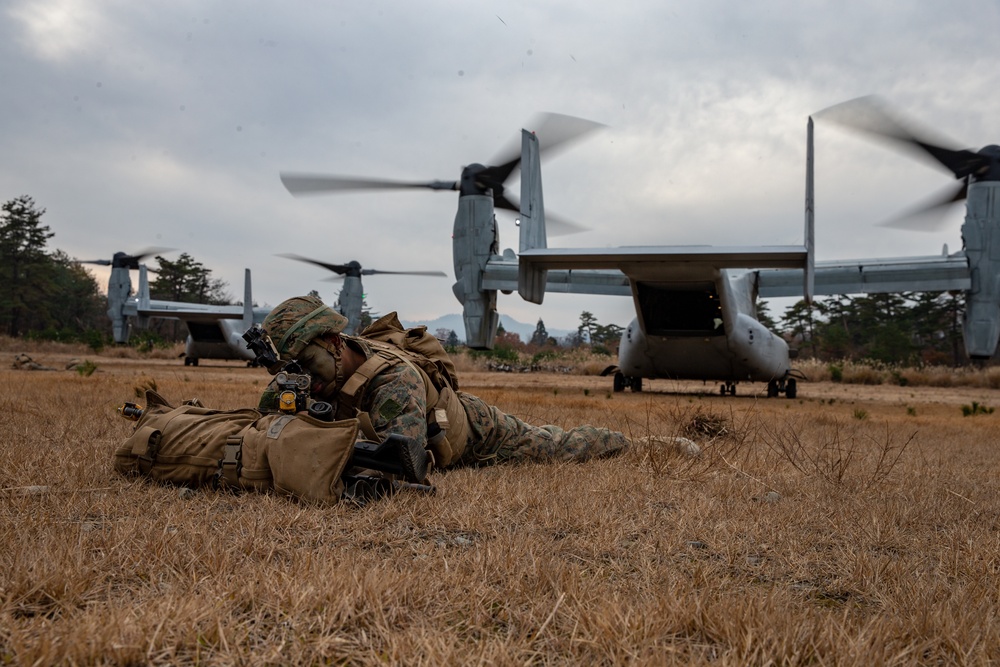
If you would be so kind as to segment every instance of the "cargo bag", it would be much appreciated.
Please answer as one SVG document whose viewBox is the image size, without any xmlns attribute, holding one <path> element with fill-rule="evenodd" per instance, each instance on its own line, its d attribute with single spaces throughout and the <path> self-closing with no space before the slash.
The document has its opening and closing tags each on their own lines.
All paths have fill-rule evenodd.
<svg viewBox="0 0 1000 667">
<path fill-rule="evenodd" d="M 153 390 L 147 390 L 145 398 L 146 405 L 132 435 L 114 452 L 114 468 L 118 473 L 145 476 L 159 482 L 193 487 L 220 484 L 233 489 L 266 490 L 273 488 L 280 493 L 309 501 L 332 502 L 339 500 L 344 490 L 342 476 L 352 453 L 358 430 L 358 421 L 353 419 L 325 423 L 307 416 L 264 414 L 255 409 L 214 410 L 191 404 L 174 407 Z"/>
<path fill-rule="evenodd" d="M 260 488 L 261 472 L 267 470 L 267 486 L 284 495 L 316 502 L 334 502 L 340 499 L 346 485 L 342 478 L 353 452 L 359 426 L 356 419 L 325 422 L 306 415 L 268 414 L 253 422 L 241 431 L 239 443 L 231 442 L 222 462 L 222 478 L 227 486 Z M 233 447 L 239 447 L 239 454 L 233 452 Z"/>
</svg>

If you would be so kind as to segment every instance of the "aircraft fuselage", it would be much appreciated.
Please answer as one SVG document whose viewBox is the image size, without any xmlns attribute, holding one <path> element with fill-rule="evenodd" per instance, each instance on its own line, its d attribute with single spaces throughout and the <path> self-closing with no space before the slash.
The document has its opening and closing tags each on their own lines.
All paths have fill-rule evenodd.
<svg viewBox="0 0 1000 667">
<path fill-rule="evenodd" d="M 625 376 L 631 378 L 666 378 L 720 381 L 729 384 L 744 381 L 772 382 L 784 379 L 791 369 L 789 349 L 786 342 L 759 322 L 755 311 L 754 276 L 752 272 L 714 270 L 702 280 L 691 280 L 689 268 L 688 275 L 674 279 L 637 280 L 633 282 L 633 294 L 638 315 L 623 332 L 619 352 L 619 370 Z"/>
</svg>

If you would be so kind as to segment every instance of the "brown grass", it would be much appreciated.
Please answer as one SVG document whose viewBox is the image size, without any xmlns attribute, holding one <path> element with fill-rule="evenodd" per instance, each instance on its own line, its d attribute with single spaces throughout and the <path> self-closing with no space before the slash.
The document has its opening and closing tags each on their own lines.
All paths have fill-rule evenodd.
<svg viewBox="0 0 1000 667">
<path fill-rule="evenodd" d="M 799 400 L 762 399 L 763 386 L 741 386 L 738 397 L 716 397 L 713 385 L 656 381 L 642 394 L 611 394 L 609 377 L 467 372 L 462 387 L 534 422 L 605 424 L 638 439 L 649 435 L 689 437 L 703 446 L 702 456 L 688 459 L 657 445 L 636 446 L 620 458 L 575 465 L 529 465 L 457 470 L 435 475 L 436 497 L 403 493 L 364 507 L 314 507 L 263 494 L 229 495 L 206 490 L 185 498 L 175 489 L 117 477 L 111 471 L 111 452 L 131 428 L 113 409 L 150 382 L 173 401 L 194 397 L 220 409 L 253 404 L 268 376 L 234 361 L 185 368 L 176 360 L 102 358 L 95 373 L 0 371 L 0 663 L 227 664 L 343 663 L 358 664 L 983 664 L 1000 660 L 1000 499 L 996 492 L 998 414 L 962 417 L 963 404 L 1000 404 L 996 389 L 956 384 L 950 387 L 801 383 Z M 36 359 L 53 367 L 77 352 L 38 352 Z"/>
</svg>

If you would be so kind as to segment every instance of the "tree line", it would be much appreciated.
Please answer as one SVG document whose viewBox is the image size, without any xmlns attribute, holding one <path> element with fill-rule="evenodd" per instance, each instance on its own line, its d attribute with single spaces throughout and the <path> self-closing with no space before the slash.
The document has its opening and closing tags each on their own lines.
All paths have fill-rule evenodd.
<svg viewBox="0 0 1000 667">
<path fill-rule="evenodd" d="M 905 292 L 856 296 L 842 295 L 814 300 L 811 304 L 801 300 L 788 307 L 778 321 L 770 316 L 767 301 L 758 301 L 758 317 L 763 324 L 785 338 L 792 349 L 797 349 L 801 358 L 812 358 L 825 361 L 868 360 L 889 364 L 914 365 L 963 365 L 969 363 L 964 351 L 961 323 L 964 313 L 964 298 L 962 294 Z M 583 310 L 577 331 L 559 339 L 549 336 L 542 319 L 538 321 L 535 331 L 528 341 L 521 341 L 520 335 L 498 330 L 496 349 L 533 353 L 547 349 L 588 347 L 597 353 L 616 354 L 623 329 L 619 324 L 600 324 L 592 313 Z"/>
<path fill-rule="evenodd" d="M 964 296 L 960 293 L 903 292 L 857 296 L 842 295 L 816 300 L 809 305 L 802 299 L 786 309 L 779 324 L 771 323 L 803 356 L 828 361 L 844 359 L 866 359 L 889 364 L 948 364 L 957 366 L 968 363 L 962 339 L 962 319 L 964 315 Z"/>
<path fill-rule="evenodd" d="M 97 349 L 110 341 L 111 328 L 105 291 L 79 261 L 60 249 L 49 250 L 49 242 L 55 235 L 42 220 L 45 211 L 29 195 L 22 195 L 4 203 L 0 209 L 0 331 L 8 336 L 68 342 L 83 342 Z M 196 303 L 226 304 L 232 302 L 226 291 L 226 283 L 212 277 L 211 271 L 185 253 L 173 261 L 157 256 L 158 267 L 152 267 L 154 279 L 150 282 L 151 298 Z M 180 322 L 152 320 L 152 335 L 168 340 L 181 340 L 188 334 Z"/>
</svg>

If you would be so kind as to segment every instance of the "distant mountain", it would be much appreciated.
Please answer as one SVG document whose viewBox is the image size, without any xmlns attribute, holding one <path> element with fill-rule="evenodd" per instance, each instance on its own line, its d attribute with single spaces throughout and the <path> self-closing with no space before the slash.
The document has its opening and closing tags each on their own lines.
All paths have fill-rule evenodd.
<svg viewBox="0 0 1000 667">
<path fill-rule="evenodd" d="M 439 329 L 453 330 L 460 340 L 464 341 L 465 335 L 464 323 L 461 314 L 448 314 L 429 321 L 417 321 L 401 320 L 402 325 L 408 328 L 424 324 L 432 334 Z M 500 314 L 500 323 L 506 331 L 519 334 L 522 341 L 526 342 L 530 340 L 537 326 L 537 322 L 528 324 L 516 321 L 512 317 Z M 546 328 L 549 336 L 560 339 L 570 334 L 570 330 Z"/>
</svg>

